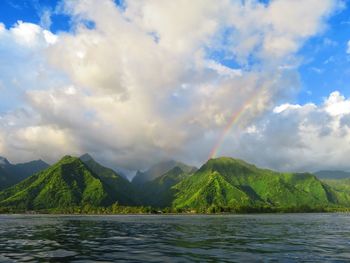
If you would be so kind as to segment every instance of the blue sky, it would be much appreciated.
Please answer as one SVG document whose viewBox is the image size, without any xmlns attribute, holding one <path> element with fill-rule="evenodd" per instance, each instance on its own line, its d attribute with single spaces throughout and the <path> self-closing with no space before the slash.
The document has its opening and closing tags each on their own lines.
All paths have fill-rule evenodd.
<svg viewBox="0 0 350 263">
<path fill-rule="evenodd" d="M 160 160 L 174 159 L 197 165 L 202 164 L 217 145 L 216 154 L 238 157 L 265 167 L 282 170 L 309 171 L 321 166 L 328 169 L 338 168 L 350 170 L 348 159 L 350 152 L 350 50 L 348 46 L 350 38 L 350 9 L 346 0 L 313 0 L 235 1 L 202 1 L 168 0 L 161 1 L 63 0 L 2 0 L 0 4 L 0 59 L 5 62 L 0 63 L 0 154 L 16 161 L 24 161 L 40 158 L 52 162 L 67 153 L 78 155 L 88 152 L 106 164 L 124 166 L 131 169 L 142 169 Z"/>
<path fill-rule="evenodd" d="M 60 1 L 58 0 L 25 0 L 21 1 L 9 0 L 5 0 L 0 2 L 1 18 L 1 22 L 5 24 L 8 28 L 12 26 L 19 20 L 26 22 L 32 22 L 30 23 L 40 24 L 42 12 L 45 10 L 50 10 L 52 13 L 51 20 L 52 18 L 52 24 L 50 29 L 54 32 L 60 31 L 61 30 L 65 31 L 69 30 L 70 26 L 70 21 L 69 17 L 63 14 L 57 8 Z"/>
<path fill-rule="evenodd" d="M 350 10 L 348 5 L 346 7 L 338 11 L 329 18 L 327 28 L 321 33 L 313 37 L 307 41 L 299 52 L 303 62 L 299 69 L 302 84 L 302 88 L 294 102 L 299 103 L 313 102 L 318 103 L 328 96 L 331 91 L 335 90 L 339 90 L 346 96 L 350 96 L 350 89 L 349 85 L 350 81 L 350 54 L 346 55 L 347 43 L 350 38 Z M 71 20 L 69 16 L 60 11 L 59 4 L 61 0 L 25 0 L 21 1 L 9 0 L 4 0 L 0 2 L 0 21 L 5 24 L 7 28 L 11 27 L 19 20 L 39 24 L 43 10 L 50 10 L 52 23 L 49 29 L 55 33 L 61 31 L 69 31 Z M 235 68 L 237 65 L 234 60 L 226 60 L 221 53 L 216 53 L 214 57 L 226 65 Z M 115 1 L 119 6 L 123 3 L 120 1 Z M 261 2 L 267 3 L 270 1 L 262 1 Z"/>
<path fill-rule="evenodd" d="M 350 81 L 350 55 L 346 54 L 347 44 L 350 38 L 350 11 L 348 5 L 346 8 L 336 13 L 329 19 L 328 26 L 323 33 L 308 40 L 302 49 L 299 53 L 303 57 L 304 62 L 299 71 L 301 75 L 302 84 L 302 90 L 297 101 L 303 103 L 310 101 L 318 103 L 332 91 L 337 90 L 341 91 L 345 96 L 350 96 L 350 89 L 349 85 Z"/>
</svg>

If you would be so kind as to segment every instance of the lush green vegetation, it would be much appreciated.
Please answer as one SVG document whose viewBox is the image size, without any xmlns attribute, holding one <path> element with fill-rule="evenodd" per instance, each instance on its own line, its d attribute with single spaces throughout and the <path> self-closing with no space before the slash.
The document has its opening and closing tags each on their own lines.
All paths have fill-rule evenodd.
<svg viewBox="0 0 350 263">
<path fill-rule="evenodd" d="M 321 181 L 312 174 L 304 173 L 280 173 L 269 170 L 258 168 L 241 160 L 226 158 L 211 159 L 198 170 L 182 164 L 176 165 L 154 179 L 144 183 L 131 183 L 112 170 L 101 165 L 88 156 L 78 158 L 66 156 L 57 163 L 45 170 L 35 174 L 19 183 L 0 192 L 0 212 L 5 213 L 25 212 L 89 214 L 166 213 L 241 213 L 304 212 L 319 212 L 350 211 L 350 179 Z"/>
<path fill-rule="evenodd" d="M 0 193 L 0 207 L 14 207 L 20 210 L 26 209 L 27 210 L 62 208 L 79 205 L 88 204 L 94 206 L 104 206 L 113 203 L 114 199 L 111 189 L 106 185 L 81 162 L 80 159 L 68 156 L 66 156 L 57 163 L 51 167 L 28 178 L 16 185 L 6 189 Z"/>
<path fill-rule="evenodd" d="M 161 211 L 155 209 L 149 206 L 122 206 L 117 202 L 109 206 L 94 206 L 87 204 L 79 206 L 77 205 L 65 207 L 57 207 L 53 208 L 28 210 L 29 209 L 20 209 L 13 207 L 0 207 L 0 213 L 34 213 L 57 214 L 149 214 L 160 213 Z"/>
<path fill-rule="evenodd" d="M 325 207 L 337 205 L 347 206 L 350 204 L 347 199 L 340 195 L 330 187 L 316 178 L 314 175 L 308 174 L 279 173 L 264 169 L 259 169 L 253 165 L 240 160 L 229 158 L 219 158 L 210 160 L 204 165 L 193 175 L 183 180 L 174 187 L 177 191 L 173 203 L 173 207 L 186 209 L 191 208 L 202 210 L 211 207 L 267 207 L 283 209 L 309 207 Z"/>
<path fill-rule="evenodd" d="M 345 205 L 346 207 L 346 204 L 350 203 L 350 178 L 345 178 L 347 179 L 323 179 L 322 181 L 330 187 L 332 188 L 332 190 L 336 192 L 336 195 L 340 201 L 340 203 Z"/>
<path fill-rule="evenodd" d="M 125 205 L 134 205 L 138 203 L 136 193 L 131 183 L 113 170 L 109 168 L 103 166 L 97 162 L 90 156 L 90 155 L 86 154 L 80 158 L 88 168 L 100 178 L 103 183 L 113 190 L 113 195 L 116 196 L 119 203 Z"/>
<path fill-rule="evenodd" d="M 49 167 L 50 166 L 41 160 L 37 160 L 25 163 L 15 164 L 11 164 L 6 158 L 0 157 L 0 190 L 8 187 L 20 182 L 21 181 L 33 174 L 43 170 Z"/>
</svg>

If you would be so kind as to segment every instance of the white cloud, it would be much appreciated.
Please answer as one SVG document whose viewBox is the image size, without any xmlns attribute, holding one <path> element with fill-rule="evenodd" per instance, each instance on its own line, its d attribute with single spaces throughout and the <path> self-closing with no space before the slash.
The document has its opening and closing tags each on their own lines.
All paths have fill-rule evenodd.
<svg viewBox="0 0 350 263">
<path fill-rule="evenodd" d="M 0 34 L 4 32 L 5 32 L 5 25 L 2 23 L 0 23 Z"/>
<path fill-rule="evenodd" d="M 287 171 L 314 171 L 325 169 L 349 170 L 350 138 L 350 113 L 348 105 L 350 104 L 350 98 L 346 98 L 337 92 L 332 92 L 322 105 L 309 104 L 301 105 L 284 104 L 275 108 L 272 114 L 268 114 L 254 125 L 254 134 L 249 129 L 244 131 L 240 131 L 235 128 L 236 136 L 228 138 L 224 145 L 230 145 L 230 148 L 224 146 L 221 153 L 226 154 L 236 153 L 237 156 L 258 164 L 262 166 Z"/>
<path fill-rule="evenodd" d="M 242 76 L 242 70 L 240 69 L 233 69 L 216 62 L 211 60 L 212 61 L 207 61 L 207 65 L 206 66 L 207 68 L 215 70 L 219 75 L 224 76 L 233 77 L 238 76 Z"/>
<path fill-rule="evenodd" d="M 292 105 L 294 104 L 285 103 L 287 104 L 283 104 L 275 107 L 273 110 L 274 113 L 280 113 L 287 110 L 291 110 L 301 108 L 301 106 L 297 104 L 298 105 Z"/>
<path fill-rule="evenodd" d="M 348 54 L 350 54 L 350 39 L 347 43 L 347 47 L 346 52 Z"/>
<path fill-rule="evenodd" d="M 31 48 L 38 48 L 38 45 L 45 46 L 55 43 L 58 37 L 51 32 L 42 28 L 36 24 L 19 21 L 6 33 L 10 36 L 7 36 L 11 38 L 20 45 L 28 46 L 26 47 Z M 4 26 L 0 31 L 5 32 Z"/>
<path fill-rule="evenodd" d="M 341 95 L 339 91 L 335 91 L 330 94 L 329 98 L 326 99 L 325 104 L 325 109 L 330 115 L 335 116 L 342 116 L 348 114 L 350 114 L 350 100 L 346 100 L 346 98 L 342 95 Z"/>
<path fill-rule="evenodd" d="M 37 25 L 21 22 L 8 30 L 0 27 L 0 53 L 7 53 L 9 64 L 0 67 L 7 91 L 12 93 L 18 109 L 12 107 L 2 114 L 0 140 L 3 154 L 16 159 L 25 159 L 32 154 L 54 162 L 63 152 L 76 153 L 91 152 L 107 163 L 125 164 L 132 168 L 141 168 L 163 158 L 174 158 L 197 163 L 203 162 L 234 113 L 244 110 L 238 127 L 247 128 L 248 134 L 258 134 L 259 127 L 253 125 L 264 113 L 272 110 L 278 101 L 284 101 L 299 90 L 298 61 L 295 54 L 306 39 L 324 30 L 326 18 L 337 8 L 337 2 L 330 0 L 321 1 L 305 0 L 301 5 L 298 1 L 276 0 L 267 5 L 256 1 L 184 1 L 126 1 L 125 10 L 121 10 L 110 0 L 93 1 L 89 0 L 79 1 L 65 0 L 62 7 L 74 22 L 71 32 L 61 32 L 56 35 Z M 289 105 L 275 109 L 275 115 L 285 115 L 300 108 Z M 220 59 L 213 59 L 216 51 L 235 63 L 233 68 L 221 64 Z M 86 27 L 86 21 L 92 21 L 95 27 Z M 14 74 L 13 68 L 20 69 L 22 74 Z M 49 147 L 44 146 L 49 139 Z M 234 149 L 235 141 L 230 147 Z"/>
<path fill-rule="evenodd" d="M 47 30 L 43 30 L 43 33 L 45 41 L 49 44 L 55 44 L 58 38 L 56 35 Z"/>
<path fill-rule="evenodd" d="M 323 69 L 315 67 L 312 67 L 309 69 L 318 74 L 321 74 L 325 71 Z"/>
<path fill-rule="evenodd" d="M 46 29 L 50 29 L 52 23 L 51 16 L 51 11 L 48 9 L 43 9 L 40 13 L 40 25 L 41 27 Z"/>
<path fill-rule="evenodd" d="M 38 38 L 41 32 L 41 28 L 38 25 L 30 23 L 23 23 L 22 21 L 18 21 L 17 25 L 15 27 L 11 28 L 13 35 L 18 42 L 24 45 L 33 46 L 31 45 L 36 45 L 38 41 Z"/>
</svg>

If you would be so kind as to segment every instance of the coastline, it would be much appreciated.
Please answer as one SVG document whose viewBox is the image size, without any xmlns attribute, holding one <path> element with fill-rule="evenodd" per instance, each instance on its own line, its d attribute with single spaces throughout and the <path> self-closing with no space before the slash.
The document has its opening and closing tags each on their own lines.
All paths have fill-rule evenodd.
<svg viewBox="0 0 350 263">
<path fill-rule="evenodd" d="M 106 212 L 81 212 L 79 213 L 75 212 L 71 213 L 67 211 L 53 211 L 45 210 L 23 211 L 0 212 L 0 215 L 20 215 L 24 216 L 37 215 L 76 216 L 111 216 L 115 215 L 136 216 L 163 216 L 172 215 L 180 216 L 211 215 L 239 215 L 262 214 L 309 214 L 330 213 L 328 214 L 336 213 L 340 213 L 345 214 L 350 213 L 350 208 L 324 208 L 322 209 L 302 210 L 284 209 L 280 209 L 260 211 L 254 211 L 254 210 L 247 212 L 217 212 L 213 213 L 203 212 L 164 212 L 160 211 L 144 212 L 132 212 L 128 213 L 124 212 L 119 212 L 114 213 Z"/>
</svg>

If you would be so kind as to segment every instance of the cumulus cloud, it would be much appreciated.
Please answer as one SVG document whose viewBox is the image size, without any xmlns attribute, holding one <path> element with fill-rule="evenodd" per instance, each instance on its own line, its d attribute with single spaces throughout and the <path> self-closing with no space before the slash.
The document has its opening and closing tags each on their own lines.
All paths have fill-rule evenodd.
<svg viewBox="0 0 350 263">
<path fill-rule="evenodd" d="M 6 29 L 4 25 L 0 23 L 0 55 L 3 62 L 0 66 L 1 77 L 0 84 L 0 111 L 4 112 L 15 109 L 17 107 L 22 105 L 25 96 L 25 92 L 30 89 L 42 89 L 52 85 L 60 85 L 60 74 L 55 71 L 50 69 L 50 66 L 46 63 L 46 59 L 44 53 L 46 48 L 55 42 L 56 36 L 49 31 L 43 29 L 39 26 L 35 24 L 18 21 L 12 28 Z"/>
<path fill-rule="evenodd" d="M 349 169 L 350 139 L 350 98 L 346 98 L 336 91 L 327 97 L 322 104 L 318 105 L 310 103 L 303 105 L 285 104 L 275 107 L 272 113 L 268 114 L 263 118 L 254 124 L 254 130 L 251 126 L 244 130 L 237 131 L 236 136 L 229 137 L 226 144 L 233 146 L 233 149 L 224 148 L 223 152 L 229 153 L 234 149 L 239 157 L 249 160 L 262 166 L 287 171 L 316 171 L 322 169 Z"/>
<path fill-rule="evenodd" d="M 296 53 L 308 38 L 323 31 L 327 17 L 339 7 L 338 2 L 330 0 L 320 1 L 312 0 L 302 1 L 278 0 L 265 4 L 255 1 L 206 1 L 201 0 L 185 1 L 125 1 L 123 9 L 110 0 L 81 0 L 77 1 L 65 0 L 60 7 L 73 21 L 71 31 L 54 34 L 38 25 L 20 22 L 10 29 L 0 26 L 0 52 L 11 61 L 9 65 L 0 67 L 0 71 L 4 78 L 2 85 L 15 102 L 1 112 L 0 148 L 3 154 L 16 160 L 28 159 L 30 154 L 52 161 L 57 160 L 63 152 L 76 154 L 89 152 L 110 164 L 125 165 L 129 168 L 142 168 L 160 159 L 173 158 L 197 164 L 205 161 L 211 149 L 234 113 L 245 110 L 237 127 L 243 130 L 249 126 L 250 135 L 261 129 L 251 127 L 267 112 L 271 112 L 278 101 L 286 101 L 299 90 L 298 60 Z M 235 63 L 236 67 L 228 67 L 215 57 L 216 52 Z M 236 155 L 235 141 L 224 151 L 231 155 Z M 274 114 L 283 115 L 289 104 L 276 109 Z M 22 74 L 15 73 L 12 68 L 20 69 Z M 236 136 L 237 129 L 233 128 L 231 136 Z M 45 25 L 50 23 L 48 13 L 46 19 Z M 1 102 L 7 98 L 0 95 Z"/>
</svg>

